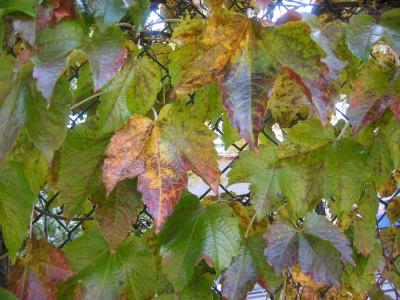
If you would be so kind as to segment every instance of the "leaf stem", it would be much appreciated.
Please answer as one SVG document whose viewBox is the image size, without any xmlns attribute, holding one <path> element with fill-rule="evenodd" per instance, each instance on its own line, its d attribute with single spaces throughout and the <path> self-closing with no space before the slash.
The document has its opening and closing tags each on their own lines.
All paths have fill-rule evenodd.
<svg viewBox="0 0 400 300">
<path fill-rule="evenodd" d="M 350 122 L 346 122 L 345 126 L 343 127 L 338 137 L 337 136 L 337 140 L 341 139 L 344 135 L 350 124 L 348 123 Z"/>
<path fill-rule="evenodd" d="M 151 106 L 152 111 L 154 116 L 153 121 L 156 122 L 158 117 L 158 113 L 157 112 L 153 106 Z"/>
<path fill-rule="evenodd" d="M 180 19 L 164 19 L 162 20 L 157 21 L 147 24 L 146 26 L 147 28 L 162 23 L 167 23 L 180 22 L 184 22 L 184 20 Z"/>
<path fill-rule="evenodd" d="M 70 107 L 71 110 L 73 110 L 93 99 L 97 97 L 103 93 L 101 92 L 97 92 L 99 93 L 96 93 L 75 104 L 71 106 Z"/>
<path fill-rule="evenodd" d="M 247 239 L 249 232 L 256 218 L 256 214 L 255 212 L 250 222 L 247 227 L 244 237 L 246 238 L 244 239 Z"/>
</svg>

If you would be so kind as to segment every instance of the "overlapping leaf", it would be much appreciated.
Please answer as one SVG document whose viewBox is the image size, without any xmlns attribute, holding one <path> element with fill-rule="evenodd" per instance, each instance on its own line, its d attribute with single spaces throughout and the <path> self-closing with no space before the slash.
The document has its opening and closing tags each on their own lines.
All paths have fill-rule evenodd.
<svg viewBox="0 0 400 300">
<path fill-rule="evenodd" d="M 65 215 L 70 218 L 79 213 L 84 203 L 92 192 L 99 190 L 101 186 L 101 172 L 103 164 L 103 155 L 110 138 L 108 135 L 97 137 L 97 132 L 93 129 L 87 126 L 80 126 L 69 132 L 66 140 L 61 150 L 58 177 L 58 181 L 57 185 L 60 192 L 60 196 L 63 200 L 65 205 Z"/>
<path fill-rule="evenodd" d="M 8 282 L 8 288 L 20 299 L 32 300 L 37 299 L 56 299 L 56 283 L 67 280 L 73 275 L 70 264 L 63 252 L 47 242 L 48 241 L 38 240 L 32 238 L 28 240 L 26 252 L 19 257 L 10 272 Z"/>
<path fill-rule="evenodd" d="M 138 175 L 138 190 L 142 193 L 144 201 L 155 220 L 156 229 L 159 230 L 173 210 L 180 197 L 182 190 L 187 184 L 187 171 L 192 170 L 202 178 L 217 194 L 219 182 L 219 172 L 216 153 L 212 142 L 215 137 L 199 120 L 187 118 L 190 112 L 180 104 L 173 106 L 165 106 L 155 123 L 148 119 L 139 115 L 133 118 L 119 131 L 114 135 L 107 150 L 103 173 L 104 182 L 109 194 L 117 182 L 126 178 L 132 178 Z"/>
<path fill-rule="evenodd" d="M 307 25 L 301 22 L 292 22 L 271 28 L 264 28 L 256 21 L 224 12 L 224 16 L 217 16 L 208 20 L 205 24 L 192 22 L 181 26 L 189 29 L 190 35 L 183 35 L 179 30 L 174 39 L 185 46 L 177 51 L 181 54 L 173 57 L 173 65 L 179 66 L 183 68 L 180 82 L 175 89 L 175 94 L 179 96 L 192 91 L 204 85 L 216 81 L 220 82 L 223 104 L 228 114 L 233 126 L 237 128 L 240 134 L 253 150 L 257 150 L 258 136 L 263 126 L 269 91 L 272 86 L 277 75 L 279 66 L 286 66 L 282 69 L 299 84 L 323 122 L 326 123 L 329 104 L 329 95 L 325 78 L 326 69 L 320 60 L 324 53 L 310 37 L 310 31 Z M 298 44 L 302 45 L 308 51 L 301 50 Z M 181 58 L 185 52 L 187 59 Z M 282 41 L 290 43 L 282 45 Z"/>
<path fill-rule="evenodd" d="M 261 145 L 259 154 L 257 155 L 250 151 L 245 151 L 240 154 L 240 158 L 234 165 L 228 175 L 230 184 L 245 182 L 251 183 L 251 188 L 253 203 L 257 213 L 257 219 L 260 220 L 266 215 L 277 209 L 283 202 L 283 195 L 279 183 L 280 168 L 278 164 L 278 153 L 275 145 L 269 144 L 271 145 Z"/>
<path fill-rule="evenodd" d="M 189 282 L 192 277 L 194 272 L 193 268 L 203 257 L 209 265 L 214 266 L 218 273 L 225 268 L 229 266 L 233 257 L 239 254 L 240 238 L 239 223 L 232 210 L 225 203 L 215 203 L 205 207 L 199 204 L 198 199 L 192 195 L 185 195 L 180 201 L 176 208 L 174 213 L 168 220 L 159 237 L 161 248 L 160 252 L 163 258 L 163 270 L 174 287 L 180 290 Z"/>
<path fill-rule="evenodd" d="M 265 244 L 259 236 L 253 236 L 248 239 L 243 240 L 240 250 L 240 254 L 236 257 L 234 259 L 230 267 L 223 272 L 221 280 L 221 291 L 224 299 L 236 299 L 238 300 L 245 299 L 248 293 L 253 289 L 256 282 L 257 282 L 262 286 L 272 292 L 273 292 L 281 285 L 281 278 L 275 275 L 273 270 L 267 263 L 266 259 L 263 255 Z"/>
<path fill-rule="evenodd" d="M 157 94 L 161 86 L 156 66 L 147 56 L 140 59 L 133 59 L 126 63 L 123 68 L 106 88 L 104 92 L 101 96 L 101 103 L 97 111 L 100 118 L 101 133 L 109 132 L 120 129 L 125 122 L 131 117 L 133 113 L 144 114 L 148 111 L 155 101 Z"/>
<path fill-rule="evenodd" d="M 118 299 L 123 296 L 129 299 L 143 300 L 148 299 L 152 296 L 154 289 L 154 282 L 157 277 L 156 268 L 153 256 L 149 248 L 138 238 L 134 236 L 130 236 L 121 242 L 118 248 L 112 251 L 95 225 L 87 230 L 81 237 L 65 247 L 65 252 L 72 265 L 73 269 L 77 274 L 64 283 L 58 286 L 58 297 L 62 299 L 74 299 L 78 298 L 89 299 Z"/>
<path fill-rule="evenodd" d="M 0 169 L 0 223 L 2 227 L 4 237 L 11 259 L 14 260 L 17 252 L 20 248 L 24 239 L 28 232 L 29 223 L 31 214 L 36 197 L 31 190 L 28 177 L 26 177 L 22 163 L 14 162 L 6 162 Z"/>
<path fill-rule="evenodd" d="M 377 121 L 384 113 L 387 109 L 391 109 L 398 121 L 400 121 L 400 83 L 399 70 L 394 66 L 388 66 L 380 64 L 377 62 L 371 62 L 362 69 L 358 77 L 354 83 L 354 88 L 350 96 L 350 107 L 347 113 L 350 122 L 353 126 L 353 132 L 356 133 L 362 128 L 373 122 Z"/>
<path fill-rule="evenodd" d="M 293 267 L 298 259 L 302 270 L 305 274 L 312 274 L 314 281 L 322 283 L 340 285 L 340 278 L 343 267 L 341 261 L 354 264 L 350 243 L 344 235 L 338 231 L 338 229 L 324 218 L 313 213 L 309 213 L 305 218 L 304 227 L 302 230 L 298 230 L 290 224 L 283 221 L 275 221 L 268 230 L 266 237 L 268 245 L 265 251 L 265 254 L 277 273 L 279 273 L 285 268 Z"/>
<path fill-rule="evenodd" d="M 132 181 L 121 181 L 109 196 L 108 198 L 103 190 L 93 194 L 92 200 L 96 205 L 95 217 L 99 224 L 100 229 L 102 233 L 107 240 L 112 250 L 116 250 L 121 242 L 132 230 L 132 224 L 134 224 L 137 218 L 137 210 L 140 204 L 140 197 L 136 190 L 136 184 Z"/>
</svg>

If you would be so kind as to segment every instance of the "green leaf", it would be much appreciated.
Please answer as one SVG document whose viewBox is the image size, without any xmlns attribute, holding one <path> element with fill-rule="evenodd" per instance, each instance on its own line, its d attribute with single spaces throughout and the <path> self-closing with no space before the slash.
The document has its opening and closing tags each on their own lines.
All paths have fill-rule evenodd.
<svg viewBox="0 0 400 300">
<path fill-rule="evenodd" d="M 400 170 L 400 127 L 398 121 L 392 116 L 388 115 L 384 117 L 380 126 L 385 137 L 386 142 L 390 151 L 390 154 L 394 164 L 394 169 Z"/>
<path fill-rule="evenodd" d="M 224 299 L 236 299 L 238 300 L 245 299 L 248 293 L 253 289 L 256 282 L 273 293 L 281 284 L 282 278 L 275 275 L 273 269 L 268 265 L 266 260 L 263 255 L 265 244 L 259 236 L 253 236 L 243 240 L 240 250 L 240 254 L 236 257 L 234 259 L 230 267 L 223 272 L 221 280 L 221 291 Z"/>
<path fill-rule="evenodd" d="M 119 246 L 115 251 L 111 251 L 107 243 L 95 225 L 85 231 L 83 236 L 68 245 L 64 248 L 67 256 L 71 262 L 73 269 L 77 274 L 66 282 L 58 286 L 58 296 L 68 296 L 72 298 L 80 292 L 84 299 L 100 299 L 98 300 L 118 299 L 123 295 L 128 299 L 146 300 L 152 297 L 154 289 L 154 283 L 157 278 L 157 274 L 153 256 L 149 248 L 138 238 L 134 236 L 130 236 L 121 242 Z"/>
<path fill-rule="evenodd" d="M 97 90 L 113 78 L 123 65 L 128 52 L 123 46 L 123 39 L 122 32 L 116 27 L 108 29 L 105 33 L 94 32 L 92 39 L 85 49 L 86 53 L 87 53 L 93 78 L 94 89 Z"/>
<path fill-rule="evenodd" d="M 16 296 L 10 292 L 2 288 L 0 288 L 0 298 L 3 300 L 17 300 Z"/>
<path fill-rule="evenodd" d="M 37 0 L 5 0 L 0 2 L 0 10 L 4 10 L 3 14 L 6 14 L 20 11 L 30 16 L 35 17 L 35 5 L 37 4 Z"/>
<path fill-rule="evenodd" d="M 103 189 L 93 195 L 93 199 L 92 200 L 96 205 L 95 217 L 99 224 L 100 229 L 102 233 L 107 240 L 112 250 L 116 250 L 121 242 L 132 230 L 132 224 L 134 224 L 137 218 L 137 210 L 140 205 L 140 196 L 136 190 L 136 182 L 126 180 L 119 183 L 113 191 L 108 197 Z"/>
<path fill-rule="evenodd" d="M 125 64 L 121 71 L 117 73 L 116 77 L 110 83 L 100 97 L 101 103 L 98 108 L 97 113 L 100 118 L 101 133 L 105 133 L 117 130 L 122 127 L 125 122 L 131 117 L 133 113 L 144 115 L 150 108 L 156 99 L 157 94 L 161 86 L 158 70 L 154 63 L 148 57 L 143 57 L 140 59 L 133 59 Z"/>
<path fill-rule="evenodd" d="M 16 61 L 12 56 L 0 56 L 0 63 L 2 66 L 0 73 L 0 141 L 1 139 L 0 148 L 0 164 L 4 161 L 8 153 L 12 147 L 19 134 L 19 130 L 22 124 L 25 122 L 24 117 L 24 99 L 28 91 L 25 85 L 22 84 L 20 79 L 13 80 L 14 73 L 13 71 Z"/>
<path fill-rule="evenodd" d="M 49 103 L 53 94 L 54 88 L 58 79 L 64 70 L 67 64 L 67 55 L 74 49 L 81 47 L 84 41 L 84 34 L 82 28 L 78 23 L 70 21 L 63 21 L 52 27 L 45 27 L 38 37 L 38 50 L 37 55 L 33 60 L 35 65 L 33 75 L 36 80 L 36 84 L 38 89 Z"/>
<path fill-rule="evenodd" d="M 229 184 L 233 184 L 242 182 L 251 183 L 251 189 L 253 204 L 257 214 L 257 220 L 259 221 L 266 215 L 278 209 L 283 203 L 283 195 L 279 183 L 280 168 L 278 164 L 278 154 L 277 147 L 272 144 L 267 145 L 260 145 L 260 151 L 258 155 L 250 151 L 244 151 L 240 153 L 239 159 L 233 166 L 228 175 L 229 180 Z"/>
<path fill-rule="evenodd" d="M 400 25 L 399 21 L 400 17 L 400 10 L 399 8 L 395 8 L 387 11 L 382 14 L 379 20 L 380 24 L 385 27 L 385 33 L 389 40 L 395 51 L 399 52 L 400 50 Z"/>
<path fill-rule="evenodd" d="M 161 246 L 160 251 L 163 258 L 162 262 L 164 271 L 174 287 L 180 290 L 190 281 L 194 273 L 193 268 L 203 257 L 209 265 L 213 265 L 218 273 L 222 270 L 230 265 L 233 257 L 239 254 L 240 240 L 239 223 L 233 212 L 227 204 L 223 203 L 217 203 L 204 207 L 200 205 L 197 198 L 192 195 L 187 195 L 182 197 L 174 212 L 168 220 L 159 236 L 159 241 Z"/>
<path fill-rule="evenodd" d="M 211 288 L 214 282 L 213 277 L 216 277 L 209 274 L 201 274 L 200 270 L 196 270 L 195 274 L 191 281 L 182 291 L 182 293 L 179 299 L 182 300 L 190 300 L 194 299 L 199 300 L 212 300 L 213 298 L 212 292 Z"/>
<path fill-rule="evenodd" d="M 129 11 L 135 25 L 139 26 L 142 21 L 144 13 L 149 7 L 149 0 L 126 0 L 128 1 L 120 0 L 90 0 L 86 2 L 93 15 L 95 20 L 101 31 L 105 31 L 105 29 L 114 25 L 114 23 L 120 21 L 125 14 Z"/>
<path fill-rule="evenodd" d="M 372 142 L 368 148 L 369 155 L 370 157 L 371 169 L 374 170 L 373 177 L 377 186 L 380 186 L 389 180 L 391 176 L 391 172 L 395 169 L 393 161 L 388 144 L 386 141 L 385 136 L 380 133 L 372 137 Z"/>
<path fill-rule="evenodd" d="M 376 192 L 374 186 L 368 185 L 364 194 L 360 201 L 357 212 L 358 212 L 359 216 L 354 222 L 354 235 L 353 242 L 357 252 L 362 254 L 362 255 L 366 256 L 374 251 L 376 244 L 376 216 L 378 212 L 378 202 L 376 196 Z"/>
<path fill-rule="evenodd" d="M 352 53 L 363 61 L 367 60 L 372 50 L 373 45 L 377 43 L 384 35 L 384 29 L 380 26 L 376 25 L 373 17 L 366 14 L 360 13 L 362 14 L 353 15 L 350 19 L 349 24 L 347 28 L 347 34 L 346 38 L 349 49 Z"/>
<path fill-rule="evenodd" d="M 193 109 L 194 114 L 203 122 L 210 121 L 213 125 L 217 122 L 221 115 L 223 111 L 222 105 L 221 104 L 221 100 L 220 91 L 217 85 L 213 84 L 201 88 L 197 91 L 196 91 Z"/>
<path fill-rule="evenodd" d="M 57 185 L 60 192 L 60 196 L 65 202 L 65 215 L 70 218 L 79 213 L 84 203 L 92 192 L 99 189 L 102 184 L 101 179 L 101 175 L 103 163 L 103 156 L 107 145 L 109 141 L 109 136 L 96 137 L 96 131 L 90 128 L 85 124 L 77 127 L 69 132 L 61 150 L 61 154 L 59 169 L 59 177 Z"/>
<path fill-rule="evenodd" d="M 54 93 L 52 97 L 52 105 L 48 108 L 45 100 L 37 90 L 33 84 L 31 84 L 31 94 L 26 98 L 27 129 L 29 136 L 32 141 L 44 154 L 48 162 L 51 162 L 55 151 L 59 150 L 67 135 L 67 126 L 69 123 L 69 118 L 70 110 L 68 106 L 71 100 L 71 94 L 68 81 L 64 78 L 60 78 L 55 87 Z"/>
<path fill-rule="evenodd" d="M 10 257 L 14 262 L 17 253 L 21 246 L 23 241 L 28 233 L 28 229 L 33 206 L 36 200 L 36 197 L 31 190 L 28 178 L 24 172 L 24 167 L 22 163 L 12 162 L 6 162 L 0 169 L 0 223 L 2 227 L 4 238 Z"/>
<path fill-rule="evenodd" d="M 326 163 L 326 175 L 324 184 L 326 185 L 325 192 L 335 200 L 335 209 L 337 213 L 344 211 L 349 211 L 352 209 L 352 205 L 358 201 L 366 181 L 370 173 L 367 153 L 364 147 L 350 139 L 345 138 L 333 143 L 327 150 Z"/>
<path fill-rule="evenodd" d="M 351 271 L 347 271 L 350 273 L 349 276 L 348 281 L 354 289 L 361 293 L 365 293 L 371 286 L 371 282 L 375 281 L 376 275 L 376 271 L 380 264 L 382 260 L 382 246 L 380 242 L 374 239 L 372 240 L 373 247 L 371 253 L 366 257 L 360 254 L 356 255 L 356 267 Z M 347 264 L 346 269 L 351 269 Z"/>
<path fill-rule="evenodd" d="M 46 181 L 48 170 L 48 164 L 42 152 L 30 141 L 26 130 L 22 130 L 12 150 L 7 158 L 7 162 L 8 161 L 20 162 L 23 166 L 24 172 L 29 182 L 32 191 L 36 196 L 40 191 Z"/>
<path fill-rule="evenodd" d="M 268 246 L 265 251 L 265 254 L 277 273 L 279 273 L 285 268 L 290 268 L 299 260 L 302 271 L 306 274 L 311 274 L 313 278 L 316 282 L 340 286 L 340 277 L 343 266 L 340 260 L 354 264 L 350 243 L 347 239 L 332 223 L 328 222 L 325 218 L 314 213 L 310 213 L 305 217 L 304 228 L 300 230 L 293 227 L 292 225 L 282 221 L 276 221 L 270 226 L 266 237 Z"/>
<path fill-rule="evenodd" d="M 233 127 L 226 113 L 224 113 L 222 119 L 223 124 L 222 125 L 222 129 L 223 133 L 222 137 L 221 137 L 224 142 L 225 150 L 226 150 L 234 143 L 239 140 L 240 140 L 240 136 L 239 135 L 236 128 Z"/>
</svg>

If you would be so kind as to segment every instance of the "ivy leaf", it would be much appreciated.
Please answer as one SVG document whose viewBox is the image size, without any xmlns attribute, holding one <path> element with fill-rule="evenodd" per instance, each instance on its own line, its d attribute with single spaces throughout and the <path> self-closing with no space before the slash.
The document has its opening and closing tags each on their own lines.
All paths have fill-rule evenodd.
<svg viewBox="0 0 400 300">
<path fill-rule="evenodd" d="M 45 184 L 48 173 L 48 163 L 45 158 L 42 152 L 30 141 L 26 130 L 22 130 L 12 150 L 6 160 L 12 162 L 17 162 L 21 163 L 23 169 L 27 179 L 28 179 L 31 190 L 34 195 L 38 195 L 41 189 Z"/>
<path fill-rule="evenodd" d="M 79 295 L 85 299 L 118 299 L 123 296 L 129 299 L 147 299 L 151 298 L 154 288 L 154 281 L 157 277 L 156 268 L 152 254 L 149 248 L 138 238 L 134 236 L 130 236 L 121 242 L 119 246 L 115 251 L 111 251 L 107 243 L 95 225 L 85 231 L 83 236 L 79 238 L 65 247 L 65 253 L 71 262 L 73 269 L 77 274 L 66 282 L 58 286 L 58 297 L 69 296 L 69 300 Z"/>
<path fill-rule="evenodd" d="M 113 78 L 123 65 L 128 52 L 123 46 L 123 40 L 121 31 L 117 28 L 110 28 L 104 33 L 94 32 L 92 39 L 85 50 L 88 56 L 88 60 L 89 60 L 93 78 L 94 89 L 97 90 Z"/>
<path fill-rule="evenodd" d="M 56 299 L 56 282 L 65 281 L 73 275 L 70 264 L 64 253 L 47 242 L 43 240 L 38 240 L 32 238 L 28 240 L 26 252 L 22 256 L 18 258 L 15 264 L 12 268 L 9 275 L 8 284 L 9 289 L 20 299 Z"/>
<path fill-rule="evenodd" d="M 368 148 L 369 153 L 371 158 L 371 162 L 372 166 L 371 167 L 374 171 L 373 177 L 377 186 L 380 186 L 389 180 L 391 176 L 391 172 L 395 169 L 392 157 L 391 156 L 390 149 L 384 135 L 381 133 L 377 133 L 379 134 L 373 136 L 372 141 Z"/>
<path fill-rule="evenodd" d="M 260 151 L 258 155 L 250 151 L 244 151 L 240 153 L 239 159 L 233 166 L 228 175 L 230 184 L 245 182 L 251 183 L 252 199 L 255 199 L 254 205 L 257 215 L 257 220 L 259 221 L 266 215 L 276 210 L 279 206 L 283 204 L 283 195 L 279 183 L 279 178 L 280 168 L 278 165 L 278 152 L 275 145 L 260 145 Z"/>
<path fill-rule="evenodd" d="M 47 161 L 52 162 L 54 151 L 58 150 L 64 141 L 67 135 L 67 126 L 69 122 L 69 118 L 70 110 L 68 106 L 70 102 L 71 96 L 69 84 L 65 78 L 60 78 L 55 88 L 54 94 L 51 99 L 53 103 L 49 109 L 47 109 L 46 101 L 36 89 L 33 83 L 30 87 L 30 96 L 26 99 L 27 129 L 30 138 L 35 145 L 42 151 L 45 156 Z"/>
<path fill-rule="evenodd" d="M 311 108 L 308 100 L 302 89 L 298 85 L 297 83 L 288 76 L 284 74 L 282 74 L 277 77 L 273 87 L 271 91 L 271 97 L 268 101 L 268 108 L 274 118 L 279 124 L 282 127 L 289 127 L 298 119 L 298 115 L 307 115 Z"/>
<path fill-rule="evenodd" d="M 137 210 L 140 204 L 140 197 L 136 190 L 136 186 L 135 182 L 126 180 L 119 183 L 112 193 L 106 198 L 104 190 L 94 194 L 92 200 L 96 205 L 95 217 L 99 224 L 100 230 L 108 242 L 112 250 L 116 250 L 121 242 L 132 230 L 132 224 L 134 224 L 137 218 Z"/>
<path fill-rule="evenodd" d="M 397 118 L 397 111 L 400 106 L 400 101 L 398 98 L 400 82 L 399 71 L 392 67 L 383 65 L 376 62 L 371 62 L 363 68 L 355 82 L 353 91 L 350 95 L 350 106 L 347 112 L 349 120 L 353 127 L 353 132 L 357 133 L 364 127 L 380 118 L 389 107 Z"/>
<path fill-rule="evenodd" d="M 38 89 L 49 103 L 53 94 L 54 88 L 58 79 L 65 68 L 67 63 L 67 56 L 73 49 L 78 48 L 83 44 L 84 36 L 81 26 L 77 23 L 70 21 L 63 21 L 53 27 L 46 27 L 40 34 L 38 38 L 38 51 L 37 55 L 33 60 L 35 65 L 33 75 L 36 80 L 36 84 Z"/>
<path fill-rule="evenodd" d="M 265 288 L 268 288 L 269 291 L 274 291 L 281 285 L 281 278 L 276 276 L 271 268 L 267 263 L 263 255 L 265 244 L 259 236 L 253 236 L 243 241 L 240 250 L 240 254 L 236 257 L 234 259 L 230 267 L 223 272 L 221 280 L 221 291 L 224 299 L 245 299 L 247 295 L 254 287 L 257 282 Z"/>
<path fill-rule="evenodd" d="M 0 10 L 4 10 L 6 13 L 10 13 L 18 11 L 22 12 L 30 16 L 34 17 L 35 15 L 35 10 L 34 8 L 37 2 L 36 0 L 4 0 L 6 1 L 1 1 L 0 6 Z"/>
<path fill-rule="evenodd" d="M 90 0 L 86 2 L 93 15 L 95 20 L 100 29 L 104 32 L 106 28 L 113 26 L 115 22 L 119 22 L 122 18 L 129 10 L 134 20 L 135 25 L 140 25 L 145 11 L 149 8 L 149 1 L 129 0 L 126 1 L 122 0 Z"/>
<path fill-rule="evenodd" d="M 108 194 L 112 191 L 118 182 L 128 178 L 133 178 L 137 176 L 145 170 L 145 164 L 144 157 L 146 144 L 151 134 L 154 124 L 151 120 L 140 115 L 137 115 L 130 119 L 124 127 L 114 134 L 106 150 L 103 171 L 103 181 Z"/>
<path fill-rule="evenodd" d="M 140 59 L 133 59 L 125 64 L 121 71 L 120 70 L 102 94 L 100 98 L 101 102 L 97 111 L 100 121 L 101 133 L 107 133 L 121 128 L 126 121 L 135 113 L 144 115 L 150 108 L 156 99 L 157 94 L 161 86 L 159 79 L 158 70 L 152 61 L 145 56 Z"/>
<path fill-rule="evenodd" d="M 181 289 L 189 282 L 192 277 L 194 272 L 193 268 L 203 257 L 209 265 L 213 265 L 218 273 L 225 268 L 229 266 L 233 257 L 239 254 L 240 240 L 239 223 L 232 210 L 224 203 L 215 203 L 205 207 L 199 204 L 198 199 L 194 196 L 190 194 L 182 197 L 174 212 L 165 225 L 159 236 L 160 252 L 163 258 L 163 269 L 169 280 L 175 288 Z"/>
<path fill-rule="evenodd" d="M 217 155 L 212 141 L 215 139 L 215 135 L 188 111 L 182 105 L 178 104 L 174 106 L 164 106 L 155 124 L 145 117 L 137 116 L 130 120 L 127 125 L 115 134 L 107 150 L 103 177 L 108 194 L 119 180 L 127 178 L 132 178 L 138 175 L 138 191 L 142 193 L 144 201 L 155 220 L 156 230 L 159 230 L 173 210 L 180 197 L 181 192 L 187 184 L 187 171 L 192 170 L 202 178 L 217 194 L 219 182 L 219 171 L 217 163 Z M 121 151 L 120 144 L 124 144 Z M 188 119 L 188 114 L 193 117 Z"/>
<path fill-rule="evenodd" d="M 17 300 L 17 298 L 10 292 L 2 288 L 0 288 L 0 298 L 4 300 Z"/>
<path fill-rule="evenodd" d="M 24 81 L 29 72 L 24 65 L 15 79 L 13 71 L 15 64 L 15 60 L 9 56 L 0 56 L 0 62 L 2 66 L 0 74 L 1 83 L 0 84 L 0 123 L 0 163 L 4 161 L 8 153 L 12 147 L 19 134 L 20 128 L 25 122 L 25 100 L 30 91 Z"/>
<path fill-rule="evenodd" d="M 376 217 L 378 210 L 378 202 L 376 198 L 376 193 L 374 188 L 368 185 L 364 194 L 360 202 L 358 209 L 358 214 L 362 216 L 354 221 L 354 240 L 353 242 L 355 247 L 358 252 L 365 256 L 369 255 L 374 251 L 376 244 Z"/>
<path fill-rule="evenodd" d="M 26 237 L 28 230 L 29 222 L 33 206 L 36 200 L 36 197 L 31 190 L 28 178 L 25 175 L 22 163 L 14 162 L 6 162 L 0 169 L 0 222 L 3 231 L 5 243 L 6 243 L 10 258 L 14 261 L 17 253 L 21 246 L 24 238 Z"/>
<path fill-rule="evenodd" d="M 291 225 L 282 221 L 275 221 L 269 228 L 266 237 L 268 245 L 265 251 L 265 254 L 278 274 L 285 268 L 293 267 L 298 259 L 302 270 L 306 275 L 311 274 L 314 280 L 320 283 L 340 285 L 340 279 L 341 271 L 343 267 L 340 261 L 354 263 L 350 243 L 344 235 L 338 231 L 336 227 L 330 223 L 323 217 L 310 212 L 305 218 L 304 227 L 301 231 Z"/>
<path fill-rule="evenodd" d="M 69 132 L 61 150 L 61 156 L 59 166 L 59 177 L 57 185 L 60 192 L 60 196 L 65 202 L 65 208 L 64 212 L 68 218 L 72 218 L 74 215 L 79 213 L 84 203 L 92 192 L 98 190 L 101 183 L 101 172 L 103 164 L 103 155 L 109 140 L 109 136 L 96 137 L 96 131 L 87 126 L 79 126 Z"/>
<path fill-rule="evenodd" d="M 233 53 L 232 57 L 228 63 L 228 69 L 220 84 L 223 103 L 233 126 L 238 129 L 239 134 L 249 145 L 252 150 L 257 150 L 258 136 L 264 125 L 264 121 L 267 107 L 268 93 L 273 84 L 275 78 L 276 68 L 275 63 L 268 52 L 264 44 L 259 41 L 263 39 L 263 27 L 256 22 L 248 21 L 242 21 L 243 24 L 231 24 L 231 26 L 242 26 L 244 29 L 241 38 L 237 44 L 245 44 Z"/>
<path fill-rule="evenodd" d="M 384 29 L 380 26 L 376 25 L 373 17 L 365 14 L 358 14 L 351 17 L 349 23 L 347 30 L 347 42 L 349 49 L 354 55 L 358 57 L 363 61 L 367 60 L 371 52 L 373 45 L 377 43 L 381 39 L 384 34 Z"/>
</svg>

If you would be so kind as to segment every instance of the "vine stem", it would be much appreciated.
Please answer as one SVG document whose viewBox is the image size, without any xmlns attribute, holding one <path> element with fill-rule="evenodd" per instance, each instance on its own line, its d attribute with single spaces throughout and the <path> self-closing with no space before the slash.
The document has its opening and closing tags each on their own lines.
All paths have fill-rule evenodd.
<svg viewBox="0 0 400 300">
<path fill-rule="evenodd" d="M 337 138 L 337 140 L 341 139 L 344 135 L 346 131 L 350 124 L 348 123 L 350 122 L 346 122 L 345 126 L 344 126 L 339 135 Z"/>
<path fill-rule="evenodd" d="M 256 214 L 255 212 L 251 220 L 246 229 L 245 236 L 244 234 L 245 239 L 247 239 L 249 232 L 256 218 Z"/>
<path fill-rule="evenodd" d="M 162 23 L 169 23 L 180 22 L 184 22 L 184 20 L 180 19 L 165 19 L 157 21 L 147 24 L 149 25 L 146 25 L 146 28 Z"/>
<path fill-rule="evenodd" d="M 33 205 L 30 219 L 29 234 L 29 239 L 33 238 L 32 237 L 33 227 L 33 218 L 34 212 L 35 210 Z"/>
<path fill-rule="evenodd" d="M 71 106 L 70 107 L 71 110 L 73 110 L 93 99 L 97 97 L 103 93 L 101 92 L 97 92 L 99 93 L 96 93 L 75 104 Z"/>
</svg>

